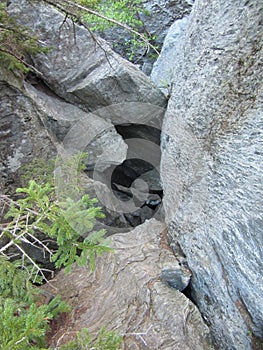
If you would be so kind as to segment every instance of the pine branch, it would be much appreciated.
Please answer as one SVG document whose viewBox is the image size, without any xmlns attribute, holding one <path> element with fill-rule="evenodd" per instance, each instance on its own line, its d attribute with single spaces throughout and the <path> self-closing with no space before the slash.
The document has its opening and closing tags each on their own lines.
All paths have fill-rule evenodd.
<svg viewBox="0 0 263 350">
<path fill-rule="evenodd" d="M 28 63 L 16 54 L 15 53 L 11 51 L 6 49 L 0 48 L 0 52 L 1 52 L 10 56 L 14 58 L 25 66 L 31 70 L 32 70 L 38 75 L 43 76 L 43 74 L 33 66 Z"/>
<path fill-rule="evenodd" d="M 4 252 L 8 250 L 11 246 L 15 246 L 22 255 L 22 261 L 26 257 L 36 270 L 33 281 L 35 282 L 39 273 L 46 282 L 48 282 L 43 271 L 53 273 L 53 271 L 40 267 L 25 251 L 20 245 L 21 244 L 15 243 L 20 240 L 33 246 L 37 247 L 25 237 L 29 236 L 34 239 L 34 241 L 41 245 L 45 251 L 47 251 L 52 257 L 53 252 L 42 242 L 36 237 L 29 232 L 29 226 L 34 227 L 34 225 L 29 225 L 28 220 L 29 222 L 29 214 L 33 214 L 34 216 L 38 216 L 38 213 L 28 208 L 25 208 L 25 211 L 27 211 L 27 215 L 18 215 L 15 221 L 8 222 L 8 226 L 3 229 L 1 236 L 8 232 L 12 237 L 9 242 L 0 249 L 0 254 L 5 256 L 7 256 Z M 5 195 L 0 196 L 0 201 L 2 201 L 9 206 L 14 205 L 20 209 L 20 205 L 7 196 Z M 25 227 L 19 235 L 16 234 L 17 231 L 22 229 L 21 228 L 20 222 L 25 222 Z M 37 221 L 41 219 L 39 219 L 39 217 Z"/>
</svg>

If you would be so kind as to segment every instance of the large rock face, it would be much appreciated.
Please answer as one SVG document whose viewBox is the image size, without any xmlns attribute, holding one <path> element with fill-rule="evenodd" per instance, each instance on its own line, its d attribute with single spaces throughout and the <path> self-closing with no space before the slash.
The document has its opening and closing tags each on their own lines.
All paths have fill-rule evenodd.
<svg viewBox="0 0 263 350">
<path fill-rule="evenodd" d="M 165 207 L 170 237 L 175 250 L 185 254 L 193 274 L 191 285 L 193 297 L 205 319 L 212 329 L 216 343 L 220 349 L 235 349 L 244 350 L 251 349 L 255 340 L 254 336 L 263 337 L 263 324 L 262 251 L 263 225 L 262 215 L 263 197 L 262 177 L 263 151 L 262 56 L 262 0 L 243 0 L 238 2 L 198 0 L 193 7 L 185 37 L 174 64 L 174 74 L 172 94 L 164 121 L 163 138 L 162 176 L 165 196 Z"/>
<path fill-rule="evenodd" d="M 139 69 L 116 54 L 110 48 L 102 39 L 96 38 L 86 29 L 75 24 L 64 16 L 52 6 L 39 2 L 35 3 L 24 0 L 12 0 L 8 8 L 9 13 L 13 15 L 19 23 L 31 29 L 33 33 L 37 35 L 42 44 L 50 48 L 49 52 L 39 54 L 33 58 L 34 66 L 43 74 L 43 78 L 49 87 L 60 96 L 66 100 L 88 111 L 96 109 L 116 103 L 131 102 L 145 102 L 163 106 L 167 104 L 164 96 Z"/>
<path fill-rule="evenodd" d="M 61 294 L 73 306 L 72 320 L 64 323 L 62 328 L 53 338 L 53 346 L 59 346 L 58 342 L 64 342 L 77 330 L 85 327 L 95 336 L 103 325 L 124 336 L 125 349 L 173 350 L 177 349 L 188 350 L 196 349 L 201 350 L 212 350 L 210 334 L 202 319 L 198 310 L 193 303 L 177 290 L 160 281 L 160 272 L 168 266 L 178 271 L 183 269 L 166 244 L 165 232 L 162 223 L 152 219 L 129 233 L 117 234 L 111 237 L 111 245 L 114 249 L 114 253 L 104 255 L 96 261 L 96 270 L 94 274 L 85 268 L 74 267 L 70 275 L 65 275 L 62 270 L 50 284 L 57 289 L 57 293 Z M 53 293 L 55 289 L 47 285 L 46 289 Z M 184 271 L 185 276 L 190 271 Z"/>
<path fill-rule="evenodd" d="M 0 191 L 12 193 L 17 186 L 21 185 L 19 178 L 19 168 L 36 158 L 40 158 L 44 160 L 48 159 L 56 154 L 56 149 L 52 140 L 45 128 L 42 121 L 43 113 L 25 92 L 15 79 L 12 80 L 10 74 L 8 77 L 0 72 L 0 154 Z"/>
</svg>

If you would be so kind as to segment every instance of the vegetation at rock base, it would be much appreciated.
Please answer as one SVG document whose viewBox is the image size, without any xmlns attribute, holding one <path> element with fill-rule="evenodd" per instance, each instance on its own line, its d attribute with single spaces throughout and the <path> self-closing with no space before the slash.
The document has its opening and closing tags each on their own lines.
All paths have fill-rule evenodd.
<svg viewBox="0 0 263 350">
<path fill-rule="evenodd" d="M 83 12 L 82 18 L 85 19 L 90 26 L 92 30 L 100 30 L 102 31 L 115 25 L 119 22 L 121 24 L 130 26 L 131 28 L 138 29 L 142 28 L 143 24 L 142 20 L 140 18 L 140 12 L 145 12 L 142 6 L 142 0 L 123 0 L 113 1 L 97 0 L 93 1 L 85 0 L 75 0 L 75 3 L 79 4 L 91 9 L 95 10 L 101 17 L 95 15 L 97 14 L 87 13 Z"/>
<path fill-rule="evenodd" d="M 60 313 L 70 310 L 65 302 L 61 301 L 58 296 L 54 297 L 48 304 L 43 303 L 40 290 L 33 286 L 30 280 L 30 271 L 22 267 L 24 263 L 20 259 L 12 263 L 2 256 L 0 256 L 0 345 L 1 350 L 11 350 L 42 349 L 45 345 L 45 337 L 50 321 Z"/>
<path fill-rule="evenodd" d="M 122 24 L 124 29 L 127 25 L 138 33 L 130 31 L 126 38 L 121 36 L 119 39 L 126 47 L 127 57 L 131 62 L 134 58 L 135 52 L 143 48 L 148 51 L 149 47 L 146 41 L 152 44 L 156 38 L 146 30 L 140 15 L 142 13 L 147 14 L 148 12 L 142 6 L 142 0 L 120 0 L 118 1 L 97 1 L 97 4 L 93 8 L 104 17 L 99 17 L 94 14 L 83 13 L 82 19 L 90 26 L 91 30 L 95 31 L 102 32 L 114 26 L 117 27 L 116 21 Z M 142 40 L 142 37 L 137 35 L 141 32 L 145 40 Z M 80 2 L 85 4 L 86 0 L 80 0 Z"/>
<path fill-rule="evenodd" d="M 76 340 L 72 341 L 67 344 L 63 345 L 58 349 L 62 350 L 84 350 L 88 349 L 101 350 L 121 350 L 122 337 L 117 335 L 115 332 L 109 331 L 104 327 L 102 327 L 96 339 L 94 341 L 88 330 L 84 328 L 79 333 L 77 331 Z"/>
<path fill-rule="evenodd" d="M 46 347 L 46 333 L 49 327 L 50 321 L 55 318 L 61 313 L 69 311 L 69 306 L 56 295 L 48 304 L 43 301 L 43 297 L 41 289 L 34 287 L 30 281 L 30 274 L 28 270 L 22 268 L 23 262 L 19 260 L 12 262 L 1 256 L 0 258 L 0 350 L 25 350 L 29 349 L 36 350 L 48 350 Z M 77 333 L 76 340 L 60 346 L 59 350 L 82 350 L 86 349 L 107 350 L 119 350 L 122 342 L 122 337 L 115 334 L 114 332 L 107 331 L 103 326 L 95 341 L 86 328 Z"/>
<path fill-rule="evenodd" d="M 88 263 L 91 269 L 94 270 L 96 256 L 111 250 L 104 238 L 104 230 L 98 231 L 93 230 L 97 218 L 103 217 L 100 207 L 95 207 L 96 199 L 91 199 L 86 195 L 78 195 L 78 199 L 66 198 L 61 203 L 56 199 L 54 184 L 49 172 L 43 176 L 38 166 L 28 166 L 25 176 L 30 176 L 30 169 L 36 169 L 31 172 L 31 177 L 37 176 L 39 183 L 31 179 L 26 187 L 17 189 L 18 199 L 13 199 L 2 194 L 0 198 L 1 206 L 5 219 L 1 225 L 0 272 L 0 350 L 45 349 L 45 340 L 50 321 L 60 313 L 68 311 L 69 307 L 56 296 L 48 303 L 44 304 L 41 288 L 36 288 L 32 283 L 41 283 L 47 280 L 46 273 L 51 271 L 45 268 L 31 253 L 31 249 L 38 251 L 38 255 L 49 258 L 54 263 L 56 268 L 65 267 L 66 272 L 70 271 L 71 266 L 75 262 L 80 266 L 84 266 Z M 79 161 L 78 172 L 83 168 L 82 160 L 86 157 L 86 153 L 72 157 Z M 72 159 L 64 164 L 65 169 L 69 169 Z M 83 336 L 79 335 L 77 339 L 79 343 Z M 111 333 L 105 337 L 110 341 Z M 87 341 L 92 342 L 85 332 Z M 45 182 L 45 177 L 50 181 Z M 112 341 L 115 339 L 112 334 Z"/>
</svg>

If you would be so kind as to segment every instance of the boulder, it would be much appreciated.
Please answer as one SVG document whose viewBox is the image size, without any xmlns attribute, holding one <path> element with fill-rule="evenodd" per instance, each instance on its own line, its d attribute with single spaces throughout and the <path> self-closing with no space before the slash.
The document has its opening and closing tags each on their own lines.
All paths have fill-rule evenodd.
<svg viewBox="0 0 263 350">
<path fill-rule="evenodd" d="M 167 283 L 167 285 L 180 291 L 183 291 L 189 284 L 191 277 L 191 273 L 188 268 L 183 267 L 185 266 L 170 264 L 168 264 L 164 266 L 162 271 L 160 277 L 163 282 Z"/>
<path fill-rule="evenodd" d="M 159 277 L 163 266 L 170 263 L 175 267 L 180 267 L 179 263 L 169 249 L 164 248 L 165 233 L 163 224 L 153 219 L 127 233 L 120 233 L 110 237 L 111 245 L 114 251 L 97 259 L 95 272 L 90 272 L 88 268 L 81 268 L 74 266 L 70 274 L 66 276 L 62 270 L 50 284 L 73 306 L 72 319 L 67 321 L 59 331 L 53 337 L 53 346 L 57 346 L 67 340 L 75 331 L 86 327 L 95 338 L 102 326 L 124 336 L 124 343 L 125 349 L 133 349 L 172 350 L 176 349 L 189 350 L 195 349 L 204 350 L 213 349 L 208 328 L 204 323 L 197 308 L 184 294 L 162 282 Z M 46 291 L 54 293 L 54 288 L 46 284 Z"/>
<path fill-rule="evenodd" d="M 24 0 L 12 0 L 8 7 L 8 11 L 20 24 L 30 28 L 32 34 L 37 35 L 41 44 L 50 50 L 45 53 L 40 53 L 31 58 L 35 67 L 43 76 L 41 77 L 56 94 L 86 111 L 92 111 L 101 107 L 123 102 L 145 102 L 160 106 L 166 106 L 166 101 L 164 95 L 154 85 L 139 69 L 113 52 L 104 40 L 92 34 L 82 26 L 78 25 L 61 13 L 55 8 L 43 2 L 31 2 Z"/>
<path fill-rule="evenodd" d="M 173 63 L 174 75 L 172 92 L 163 126 L 161 175 L 164 191 L 164 204 L 169 232 L 169 238 L 175 251 L 184 253 L 193 274 L 191 282 L 191 295 L 212 331 L 217 346 L 221 349 L 233 349 L 246 350 L 255 348 L 258 339 L 263 337 L 262 241 L 263 235 L 262 209 L 263 205 L 262 168 L 263 144 L 262 124 L 263 112 L 262 77 L 262 17 L 263 5 L 261 0 L 243 0 L 238 3 L 230 1 L 219 1 L 197 0 L 190 15 L 188 28 L 182 44 Z"/>
<path fill-rule="evenodd" d="M 28 94 L 43 113 L 42 121 L 49 133 L 57 144 L 61 144 L 69 153 L 84 152 L 88 152 L 88 164 L 95 164 L 99 157 L 103 154 L 107 153 L 110 157 L 111 161 L 117 164 L 122 162 L 126 157 L 127 146 L 120 135 L 116 131 L 113 125 L 109 122 L 92 113 L 88 113 L 56 96 L 52 91 L 47 88 L 43 89 L 43 84 L 39 85 L 37 88 L 25 82 L 25 87 Z"/>
</svg>

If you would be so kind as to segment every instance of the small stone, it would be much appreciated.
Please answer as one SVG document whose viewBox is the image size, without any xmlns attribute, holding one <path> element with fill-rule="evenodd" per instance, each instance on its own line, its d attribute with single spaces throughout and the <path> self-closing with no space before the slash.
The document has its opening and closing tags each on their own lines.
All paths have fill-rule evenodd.
<svg viewBox="0 0 263 350">
<path fill-rule="evenodd" d="M 182 291 L 187 287 L 190 281 L 191 277 L 191 273 L 189 269 L 183 266 L 172 264 L 174 265 L 168 265 L 164 267 L 161 273 L 160 277 L 162 281 L 163 282 L 167 284 L 171 287 L 176 289 L 181 292 Z"/>
</svg>

